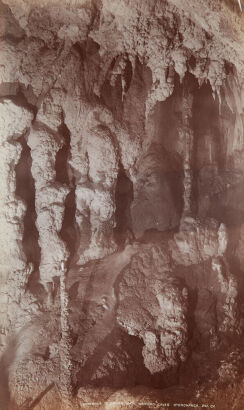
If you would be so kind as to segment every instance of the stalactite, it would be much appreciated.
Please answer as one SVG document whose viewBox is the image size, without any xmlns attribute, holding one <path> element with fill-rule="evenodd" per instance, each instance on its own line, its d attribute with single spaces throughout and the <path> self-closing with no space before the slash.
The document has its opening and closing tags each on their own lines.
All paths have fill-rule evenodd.
<svg viewBox="0 0 244 410">
<path fill-rule="evenodd" d="M 174 72 L 166 66 L 167 67 L 154 67 L 153 62 L 152 69 L 150 65 L 149 66 L 152 71 L 152 77 L 153 83 L 152 88 L 149 93 L 146 103 L 146 108 L 145 115 L 147 119 L 149 115 L 153 110 L 155 104 L 160 101 L 165 101 L 173 93 L 174 87 Z M 170 75 L 168 77 L 167 74 L 169 71 Z"/>
</svg>

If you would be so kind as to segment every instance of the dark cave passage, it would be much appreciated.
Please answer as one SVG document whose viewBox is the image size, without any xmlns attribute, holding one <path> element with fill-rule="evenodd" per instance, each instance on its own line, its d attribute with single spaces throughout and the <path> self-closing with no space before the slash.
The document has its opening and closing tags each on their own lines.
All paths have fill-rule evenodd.
<svg viewBox="0 0 244 410">
<path fill-rule="evenodd" d="M 182 215 L 183 209 L 183 157 L 179 154 L 180 150 L 179 139 L 179 130 L 182 126 L 182 104 L 183 88 L 187 82 L 185 78 L 182 84 L 179 77 L 175 72 L 174 77 L 174 89 L 172 95 L 164 101 L 157 103 L 155 113 L 153 117 L 154 127 L 154 140 L 163 147 L 162 152 L 162 174 L 168 181 L 168 183 L 171 188 L 174 207 L 178 215 Z"/>
<path fill-rule="evenodd" d="M 62 148 L 57 152 L 56 157 L 55 169 L 56 173 L 56 181 L 62 183 L 60 184 L 65 184 L 69 185 L 70 182 L 68 170 L 68 162 L 70 150 L 70 133 L 67 127 L 64 122 L 63 122 L 61 126 L 59 127 L 58 131 L 60 135 L 64 138 L 64 143 Z"/>
<path fill-rule="evenodd" d="M 64 206 L 65 208 L 63 221 L 62 228 L 60 232 L 60 236 L 67 246 L 70 253 L 69 261 L 71 262 L 74 256 L 77 249 L 78 233 L 78 229 L 75 218 L 76 207 L 75 194 L 75 185 L 71 175 L 68 161 L 70 154 L 70 134 L 69 130 L 65 124 L 63 119 L 62 125 L 59 128 L 59 133 L 64 139 L 64 144 L 62 148 L 57 152 L 56 159 L 55 167 L 56 173 L 56 181 L 62 184 L 66 184 L 70 187 L 70 191 L 66 197 Z"/>
<path fill-rule="evenodd" d="M 132 216 L 133 228 L 137 237 L 148 231 L 166 232 L 176 229 L 179 225 L 183 209 L 183 160 L 179 152 L 179 128 L 181 124 L 182 110 L 182 85 L 177 75 L 175 75 L 175 86 L 172 95 L 163 102 L 157 102 L 153 111 L 147 121 L 146 128 L 151 130 L 146 137 L 148 142 L 145 146 L 145 152 L 139 164 L 137 180 L 134 188 L 135 194 L 135 198 L 132 205 Z"/>
<path fill-rule="evenodd" d="M 27 143 L 25 136 L 18 139 L 22 146 L 22 151 L 20 159 L 15 169 L 16 173 L 16 195 L 20 197 L 25 203 L 27 207 L 26 213 L 24 217 L 23 248 L 28 262 L 32 262 L 34 266 L 34 270 L 38 270 L 40 262 L 40 248 L 38 242 L 39 234 L 35 224 L 36 219 L 35 198 L 35 186 L 33 177 L 31 171 L 32 160 L 31 158 L 30 149 Z"/>
<path fill-rule="evenodd" d="M 223 93 L 222 94 L 222 103 L 220 108 L 218 98 L 213 99 L 212 90 L 209 83 L 203 85 L 194 93 L 193 108 L 193 126 L 195 143 L 194 148 L 194 157 L 193 162 L 195 181 L 195 194 L 197 201 L 197 214 L 201 217 L 212 217 L 225 223 L 227 227 L 232 228 L 238 227 L 244 220 L 244 207 L 241 205 L 243 201 L 242 179 L 241 175 L 228 160 L 227 144 L 225 140 L 225 132 L 229 129 L 230 134 L 234 133 L 235 115 L 231 112 L 226 103 Z"/>
<path fill-rule="evenodd" d="M 157 102 L 155 108 L 154 112 L 150 121 L 152 123 L 153 133 L 153 137 L 155 141 L 163 145 L 164 149 L 168 152 L 175 153 L 177 146 L 179 137 L 178 130 L 181 124 L 182 119 L 182 102 L 183 86 L 180 81 L 179 77 L 175 72 L 174 79 L 174 88 L 173 92 L 165 101 Z"/>
<path fill-rule="evenodd" d="M 223 169 L 224 165 L 224 154 L 223 156 L 224 146 L 220 133 L 219 114 L 219 101 L 217 95 L 214 100 L 212 89 L 209 83 L 206 83 L 194 90 L 193 97 L 193 109 L 192 124 L 194 135 L 193 158 L 194 189 L 195 206 L 196 214 L 201 217 L 210 216 L 209 210 L 210 204 L 209 199 L 209 195 L 212 195 L 211 190 L 213 186 L 215 179 L 219 172 L 219 169 Z"/>
<path fill-rule="evenodd" d="M 105 80 L 101 90 L 101 99 L 103 103 L 104 104 L 112 111 L 114 116 L 119 120 L 123 119 L 122 118 L 121 114 L 122 110 L 122 87 L 121 80 L 120 76 L 118 76 L 115 82 L 115 86 L 112 86 L 108 78 Z"/>
<path fill-rule="evenodd" d="M 85 363 L 85 365 L 80 369 L 76 375 L 77 383 L 75 387 L 75 393 L 81 387 L 91 386 L 100 388 L 105 387 L 123 388 L 137 386 L 149 386 L 153 388 L 165 388 L 174 385 L 177 381 L 178 376 L 176 371 L 167 371 L 164 373 L 156 373 L 152 375 L 146 367 L 145 367 L 142 354 L 143 344 L 142 340 L 138 337 L 129 335 L 116 325 L 102 342 L 98 345 L 93 353 Z M 120 358 L 121 364 L 116 360 L 110 360 L 105 368 L 104 366 L 107 356 Z M 120 367 L 125 356 L 127 357 L 127 365 L 123 368 Z M 97 371 L 100 376 L 93 378 Z M 101 367 L 102 371 L 98 371 Z"/>
<path fill-rule="evenodd" d="M 118 243 L 119 244 L 123 244 L 126 237 L 127 232 L 132 229 L 130 209 L 133 199 L 133 184 L 127 175 L 124 169 L 122 164 L 120 162 L 119 166 L 119 170 L 116 187 L 115 194 L 115 201 L 116 209 L 115 214 L 116 228 L 114 229 L 115 237 Z"/>
<path fill-rule="evenodd" d="M 126 65 L 124 73 L 125 85 L 125 90 L 123 91 L 127 92 L 129 89 L 131 82 L 133 73 L 132 66 L 131 62 L 130 62 L 128 58 Z"/>
<path fill-rule="evenodd" d="M 194 132 L 195 146 L 195 160 L 194 167 L 197 171 L 202 167 L 208 165 L 216 165 L 219 167 L 223 167 L 224 156 L 222 150 L 223 145 L 220 134 L 219 117 L 219 101 L 217 95 L 214 100 L 212 89 L 209 83 L 205 83 L 201 87 L 196 89 L 193 93 L 193 110 L 192 123 Z"/>
<path fill-rule="evenodd" d="M 73 187 L 70 192 L 67 196 L 65 200 L 65 209 L 63 222 L 61 231 L 60 232 L 60 236 L 67 246 L 70 253 L 70 259 L 69 257 L 70 263 L 74 257 L 78 247 L 78 243 L 79 236 L 77 224 L 75 218 L 76 207 L 75 196 L 75 187 Z"/>
</svg>

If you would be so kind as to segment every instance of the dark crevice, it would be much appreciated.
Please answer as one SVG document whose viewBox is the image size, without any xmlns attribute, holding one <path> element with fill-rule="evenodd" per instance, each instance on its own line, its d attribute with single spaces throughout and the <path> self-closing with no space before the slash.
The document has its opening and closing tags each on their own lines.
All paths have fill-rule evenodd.
<svg viewBox="0 0 244 410">
<path fill-rule="evenodd" d="M 3 36 L 3 38 L 6 42 L 12 46 L 17 46 L 20 41 L 24 39 L 25 36 L 24 35 L 21 37 L 16 37 L 13 35 L 9 33 Z"/>
<path fill-rule="evenodd" d="M 197 213 L 201 216 L 209 216 L 216 217 L 218 221 L 223 216 L 219 211 L 212 213 L 211 209 L 213 200 L 215 202 L 214 186 L 220 177 L 219 172 L 223 172 L 226 167 L 225 161 L 224 142 L 220 132 L 219 102 L 217 98 L 213 98 L 211 86 L 209 82 L 194 91 L 193 96 L 193 123 L 192 121 L 194 136 L 193 167 L 195 179 L 194 192 L 193 192 L 197 204 Z M 211 203 L 207 199 L 207 195 L 212 195 Z"/>
<path fill-rule="evenodd" d="M 152 142 L 140 163 L 140 176 L 135 188 L 136 198 L 132 211 L 133 225 L 138 232 L 155 229 L 159 231 L 170 231 L 178 227 L 183 208 L 183 161 L 182 156 L 178 153 L 179 149 L 179 130 L 182 124 L 182 91 L 183 87 L 181 83 L 178 75 L 175 75 L 174 84 L 174 90 L 171 96 L 162 102 L 158 102 L 155 106 L 154 112 L 150 116 L 149 120 L 152 131 Z"/>
<path fill-rule="evenodd" d="M 29 107 L 30 108 L 31 108 L 34 114 L 34 118 L 33 122 L 35 120 L 38 109 L 40 105 L 38 105 L 38 98 L 35 94 L 33 88 L 30 84 L 26 87 L 24 84 L 20 83 L 20 89 L 22 94 L 25 98 L 28 103 Z"/>
<path fill-rule="evenodd" d="M 192 70 L 194 70 L 196 66 L 196 59 L 192 54 L 188 62 L 189 66 Z"/>
<path fill-rule="evenodd" d="M 85 54 L 84 45 L 78 42 L 77 42 L 73 45 L 73 49 L 77 52 L 80 57 L 83 62 L 85 58 Z"/>
<path fill-rule="evenodd" d="M 129 59 L 128 58 L 124 73 L 124 76 L 126 84 L 125 89 L 124 91 L 127 92 L 130 86 L 133 74 L 132 65 Z"/>
<path fill-rule="evenodd" d="M 114 87 L 112 86 L 108 78 L 105 80 L 103 85 L 101 89 L 101 97 L 102 103 L 106 105 L 112 112 L 114 115 L 116 119 L 121 120 L 122 118 L 122 108 L 123 104 L 122 99 L 122 89 L 121 76 L 117 76 Z"/>
<path fill-rule="evenodd" d="M 7 41 L 13 45 L 17 45 L 25 36 L 25 32 L 24 31 L 20 26 L 18 22 L 15 18 L 9 6 L 0 1 L 0 14 L 1 26 L 2 38 Z M 4 27 L 4 32 L 3 30 Z"/>
<path fill-rule="evenodd" d="M 23 235 L 22 246 L 28 262 L 33 263 L 33 270 L 29 278 L 27 286 L 29 290 L 39 298 L 42 298 L 42 288 L 39 284 L 39 269 L 41 254 L 38 241 L 39 237 L 39 234 L 35 224 L 37 216 L 35 206 L 35 186 L 33 177 L 31 172 L 32 160 L 29 147 L 27 143 L 28 130 L 26 134 L 21 136 L 18 140 L 22 147 L 21 157 L 15 168 L 16 178 L 16 196 L 23 200 L 26 206 L 26 212 L 24 216 L 23 225 L 24 226 Z M 16 94 L 14 95 L 5 96 L 2 100 L 9 99 L 16 105 L 22 108 L 24 108 L 33 113 L 34 118 L 33 121 L 34 123 L 37 112 L 36 106 L 28 102 L 21 88 L 22 88 L 21 83 L 18 89 L 16 89 Z"/>
<path fill-rule="evenodd" d="M 33 112 L 34 116 L 35 118 L 38 110 L 37 105 L 37 97 L 34 93 L 33 89 L 31 85 L 28 85 L 27 88 L 24 84 L 17 82 L 2 82 L 0 85 L 0 100 L 4 102 L 4 99 L 10 99 L 18 106 L 20 106 L 28 109 Z"/>
<path fill-rule="evenodd" d="M 78 228 L 75 217 L 76 208 L 75 191 L 75 185 L 73 180 L 70 180 L 70 167 L 68 162 L 70 154 L 70 133 L 67 127 L 64 122 L 64 117 L 62 123 L 62 124 L 59 128 L 58 133 L 63 137 L 64 141 L 63 147 L 59 150 L 56 156 L 55 171 L 56 169 L 56 181 L 62 184 L 66 184 L 70 187 L 70 191 L 66 197 L 64 205 L 65 209 L 62 227 L 60 234 L 61 239 L 65 242 L 70 253 L 69 262 L 73 259 L 77 249 L 78 235 Z"/>
<path fill-rule="evenodd" d="M 32 398 L 28 398 L 21 408 L 25 409 L 26 410 L 31 410 L 35 408 L 40 403 L 42 399 L 48 392 L 54 388 L 55 384 L 53 381 L 52 383 L 48 385 L 48 387 L 44 390 L 33 400 Z"/>
<path fill-rule="evenodd" d="M 204 161 L 203 159 L 198 157 L 201 153 L 199 149 L 199 145 L 206 135 L 210 133 L 213 138 L 213 142 L 216 146 L 220 147 L 224 144 L 221 144 L 219 128 L 219 107 L 218 100 L 213 98 L 212 89 L 209 83 L 206 83 L 194 92 L 193 107 L 193 125 L 194 133 L 196 141 L 196 149 L 198 148 L 199 151 L 195 166 L 199 168 L 199 158 L 200 160 L 200 165 Z M 213 157 L 215 154 L 215 159 L 213 158 L 218 164 L 220 166 L 225 164 L 222 163 L 223 159 L 222 151 L 220 149 L 219 152 L 213 152 Z"/>
<path fill-rule="evenodd" d="M 225 61 L 224 64 L 226 75 L 232 74 L 233 76 L 234 72 L 234 68 L 233 64 L 229 63 L 231 62 Z"/>
<path fill-rule="evenodd" d="M 72 262 L 77 250 L 78 239 L 79 237 L 78 229 L 75 217 L 76 208 L 75 193 L 75 186 L 67 196 L 65 202 L 65 209 L 63 222 L 61 231 L 60 232 L 60 236 L 64 242 L 65 242 L 70 253 L 70 258 L 68 259 Z"/>
<path fill-rule="evenodd" d="M 127 231 L 132 229 L 131 216 L 130 209 L 133 199 L 133 184 L 127 175 L 124 169 L 122 164 L 120 162 L 119 166 L 119 170 L 116 187 L 115 194 L 115 202 L 116 208 L 115 215 L 116 227 L 114 231 L 118 244 L 122 244 L 126 238 Z"/>
<path fill-rule="evenodd" d="M 40 263 L 40 248 L 38 242 L 39 234 L 35 224 L 36 219 L 35 198 L 35 189 L 34 180 L 31 171 L 32 160 L 31 158 L 30 149 L 24 136 L 22 136 L 19 140 L 22 146 L 22 151 L 20 159 L 15 169 L 16 173 L 16 195 L 22 199 L 27 206 L 26 213 L 24 217 L 23 248 L 28 262 L 32 262 L 34 266 L 34 271 L 37 271 Z"/>
<path fill-rule="evenodd" d="M 112 71 L 114 67 L 116 62 L 116 58 L 113 58 L 113 59 L 110 66 L 110 71 Z"/>
<path fill-rule="evenodd" d="M 68 162 L 70 150 L 70 133 L 67 127 L 63 122 L 61 126 L 60 126 L 58 130 L 59 134 L 63 137 L 64 143 L 61 149 L 57 152 L 56 157 L 55 169 L 56 173 L 56 181 L 62 184 L 67 184 L 68 186 L 70 181 L 69 178 L 69 172 L 68 168 L 69 168 Z"/>
<path fill-rule="evenodd" d="M 19 83 L 17 82 L 2 82 L 0 85 L 0 98 L 11 98 L 17 94 L 19 90 Z"/>
</svg>

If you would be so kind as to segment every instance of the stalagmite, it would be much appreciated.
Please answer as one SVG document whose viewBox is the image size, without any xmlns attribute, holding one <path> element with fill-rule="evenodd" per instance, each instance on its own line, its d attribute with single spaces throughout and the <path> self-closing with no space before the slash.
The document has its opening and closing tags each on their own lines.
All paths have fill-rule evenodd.
<svg viewBox="0 0 244 410">
<path fill-rule="evenodd" d="M 66 246 L 60 238 L 59 233 L 62 227 L 62 223 L 64 214 L 64 202 L 69 190 L 67 187 L 55 181 L 55 162 L 56 154 L 62 146 L 62 139 L 59 135 L 50 133 L 50 131 L 44 128 L 38 129 L 32 128 L 28 140 L 28 144 L 31 148 L 32 166 L 32 174 L 35 181 L 36 197 L 35 201 L 36 205 L 37 219 L 36 223 L 39 234 L 39 244 L 41 249 L 40 278 L 41 282 L 50 293 L 50 286 L 53 282 L 54 277 L 59 277 L 59 273 L 58 264 L 62 261 L 67 261 L 69 254 Z"/>
<path fill-rule="evenodd" d="M 80 102 L 73 112 L 66 111 L 65 121 L 71 132 L 71 153 L 70 164 L 76 180 L 76 220 L 80 230 L 81 239 L 78 254 L 79 263 L 84 263 L 91 259 L 96 259 L 114 251 L 117 248 L 113 238 L 113 228 L 115 227 L 114 214 L 114 205 L 113 201 L 118 170 L 117 148 L 114 143 L 112 134 L 109 128 L 103 123 L 96 119 L 96 113 L 89 112 L 89 106 Z M 106 165 L 104 163 L 104 156 L 107 160 Z M 88 234 L 84 238 L 84 230 Z"/>
</svg>

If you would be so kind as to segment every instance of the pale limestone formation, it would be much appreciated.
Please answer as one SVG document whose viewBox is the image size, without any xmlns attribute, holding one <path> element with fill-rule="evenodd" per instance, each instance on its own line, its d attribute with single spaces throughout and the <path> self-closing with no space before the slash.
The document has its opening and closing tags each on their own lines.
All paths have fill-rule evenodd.
<svg viewBox="0 0 244 410">
<path fill-rule="evenodd" d="M 181 287 L 180 283 L 167 272 L 167 265 L 169 270 L 169 257 L 166 250 L 155 247 L 152 248 L 143 250 L 133 257 L 131 264 L 124 273 L 119 292 L 119 304 L 117 318 L 120 325 L 131 335 L 140 337 L 144 343 L 142 353 L 145 365 L 152 374 L 175 368 L 186 359 L 187 353 L 187 347 L 186 345 L 188 332 L 186 319 L 187 311 L 187 289 Z"/>
<path fill-rule="evenodd" d="M 75 407 L 72 404 L 72 369 L 71 352 L 72 342 L 70 332 L 68 306 L 69 301 L 68 297 L 68 293 L 66 287 L 66 281 L 65 274 L 67 273 L 66 266 L 63 260 L 60 265 L 60 297 L 61 317 L 60 321 L 61 333 L 62 334 L 59 347 L 60 365 L 60 379 L 59 388 L 61 393 L 62 401 L 62 407 L 65 409 L 71 409 Z"/>
<path fill-rule="evenodd" d="M 81 243 L 79 249 L 79 263 L 83 263 L 91 259 L 97 259 L 116 249 L 115 243 L 113 243 L 114 211 L 114 204 L 113 200 L 118 169 L 118 151 L 113 140 L 113 136 L 109 128 L 98 120 L 97 122 L 90 106 L 76 99 L 77 105 L 72 110 L 68 109 L 65 112 L 65 121 L 71 133 L 71 151 L 70 165 L 76 181 L 76 221 L 79 227 L 81 238 Z M 70 102 L 70 98 L 64 102 L 65 109 Z M 82 237 L 84 229 L 87 233 L 87 237 Z M 106 157 L 106 163 L 103 161 Z"/>
<path fill-rule="evenodd" d="M 1 336 L 6 336 L 7 332 L 6 325 L 10 323 L 7 321 L 6 312 L 10 301 L 19 303 L 24 291 L 31 269 L 28 265 L 22 246 L 23 232 L 23 221 L 26 209 L 26 205 L 21 199 L 16 196 L 16 179 L 15 168 L 21 156 L 22 147 L 18 140 L 29 128 L 34 115 L 30 111 L 15 104 L 9 99 L 0 102 L 0 125 L 1 131 L 0 152 L 0 168 L 1 182 L 0 213 L 0 243 L 1 297 L 0 295 L 1 303 Z M 11 320 L 11 310 L 9 320 Z"/>
<path fill-rule="evenodd" d="M 100 0 L 51 0 L 3 0 L 1 7 L 0 124 L 1 130 L 0 153 L 1 196 L 0 201 L 1 328 L 3 357 L 0 362 L 0 373 L 9 378 L 10 396 L 18 405 L 43 409 L 87 407 L 87 402 L 101 401 L 105 408 L 113 408 L 112 400 L 133 400 L 136 407 L 149 386 L 163 387 L 180 384 L 179 398 L 187 384 L 193 390 L 187 396 L 198 395 L 198 387 L 205 386 L 203 380 L 219 377 L 237 379 L 237 364 L 212 361 L 209 370 L 209 357 L 215 353 L 219 361 L 229 353 L 227 346 L 240 344 L 243 330 L 242 305 L 244 257 L 243 221 L 244 209 L 243 201 L 244 157 L 243 117 L 244 49 L 242 3 L 235 0 Z M 8 409 L 8 387 L 3 383 L 0 407 Z M 37 253 L 32 261 L 26 242 L 27 236 Z M 11 342 L 7 348 L 6 333 L 13 330 Z M 130 387 L 142 385 L 131 393 Z M 124 388 L 116 394 L 112 388 Z"/>
<path fill-rule="evenodd" d="M 63 261 L 67 261 L 69 254 L 65 245 L 59 235 L 62 225 L 64 210 L 64 201 L 69 191 L 67 187 L 56 182 L 55 179 L 55 162 L 56 154 L 62 146 L 62 138 L 57 134 L 52 134 L 48 129 L 36 127 L 32 129 L 28 138 L 28 144 L 31 149 L 32 165 L 31 169 L 35 184 L 36 194 L 35 203 L 37 214 L 37 218 L 36 223 L 39 234 L 39 244 L 41 249 L 40 278 L 42 284 L 46 287 L 48 283 L 52 283 L 54 276 L 59 277 L 60 273 L 59 265 Z"/>
<path fill-rule="evenodd" d="M 226 262 L 226 254 L 228 243 L 228 236 L 226 228 L 224 224 L 218 225 L 215 220 L 207 220 L 205 226 L 199 221 L 195 221 L 189 219 L 185 219 L 184 230 L 174 235 L 174 241 L 169 242 L 173 259 L 177 265 L 182 265 L 189 266 L 204 263 L 204 261 L 211 261 L 211 267 L 214 275 L 213 277 L 210 269 L 207 287 L 216 294 L 219 312 L 218 327 L 219 331 L 228 332 L 228 331 L 240 333 L 242 328 L 243 324 L 240 320 L 237 301 L 237 284 L 234 275 L 230 272 L 228 264 Z"/>
</svg>

